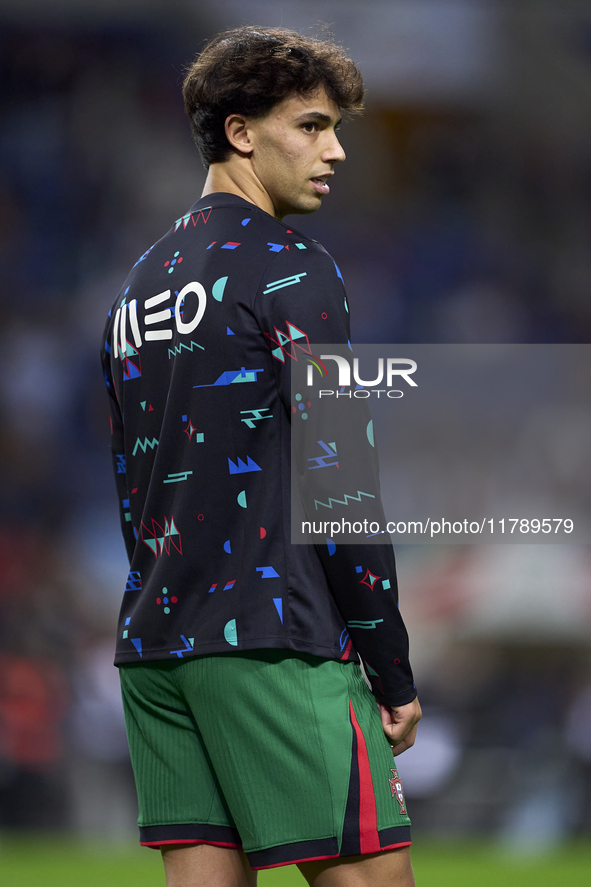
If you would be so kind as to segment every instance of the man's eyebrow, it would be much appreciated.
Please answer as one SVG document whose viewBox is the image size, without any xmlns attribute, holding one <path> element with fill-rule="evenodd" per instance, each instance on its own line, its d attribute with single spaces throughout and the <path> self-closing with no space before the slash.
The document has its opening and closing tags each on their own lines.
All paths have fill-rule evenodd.
<svg viewBox="0 0 591 887">
<path fill-rule="evenodd" d="M 322 122 L 326 124 L 330 124 L 333 121 L 330 115 L 317 111 L 311 111 L 309 112 L 304 112 L 296 118 L 296 122 L 305 120 Z M 342 122 L 342 118 L 338 118 L 340 119 L 335 123 L 335 127 L 339 126 Z"/>
</svg>

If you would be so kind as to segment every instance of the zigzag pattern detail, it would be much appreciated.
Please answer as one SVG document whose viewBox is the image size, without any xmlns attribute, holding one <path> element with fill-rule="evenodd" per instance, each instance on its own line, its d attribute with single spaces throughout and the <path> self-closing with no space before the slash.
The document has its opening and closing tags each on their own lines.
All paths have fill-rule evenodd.
<svg viewBox="0 0 591 887">
<path fill-rule="evenodd" d="M 135 457 L 137 450 L 139 446 L 145 454 L 148 447 L 152 449 L 159 444 L 158 439 L 154 438 L 150 440 L 146 437 L 142 443 L 138 436 L 132 454 Z"/>
<path fill-rule="evenodd" d="M 186 349 L 192 353 L 194 348 L 195 347 L 205 351 L 204 347 L 193 341 L 191 341 L 190 345 L 188 345 L 181 343 L 177 346 L 168 349 L 168 355 L 169 359 L 176 355 L 180 355 L 182 349 Z"/>
<path fill-rule="evenodd" d="M 365 496 L 371 498 L 375 498 L 375 496 L 361 491 L 357 491 L 357 495 L 344 494 L 344 499 L 341 500 L 329 497 L 328 503 L 326 503 L 316 499 L 314 500 L 316 511 L 319 505 L 328 508 L 332 510 L 333 504 L 349 505 L 349 501 L 354 501 L 361 502 L 361 496 Z"/>
<path fill-rule="evenodd" d="M 212 207 L 203 207 L 202 209 L 193 214 L 189 212 L 179 219 L 175 221 L 175 233 L 182 223 L 185 230 L 190 220 L 195 228 L 200 217 L 206 225 L 212 210 Z M 205 212 L 209 210 L 206 218 Z"/>
</svg>

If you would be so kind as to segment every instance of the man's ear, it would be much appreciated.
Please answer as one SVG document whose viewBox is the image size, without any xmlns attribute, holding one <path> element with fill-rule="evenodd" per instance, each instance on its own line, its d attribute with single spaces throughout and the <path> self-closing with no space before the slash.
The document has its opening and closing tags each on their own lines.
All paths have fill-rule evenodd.
<svg viewBox="0 0 591 887">
<path fill-rule="evenodd" d="M 225 131 L 229 144 L 242 155 L 248 155 L 252 153 L 253 147 L 246 118 L 240 115 L 234 114 L 227 117 L 225 121 Z"/>
</svg>

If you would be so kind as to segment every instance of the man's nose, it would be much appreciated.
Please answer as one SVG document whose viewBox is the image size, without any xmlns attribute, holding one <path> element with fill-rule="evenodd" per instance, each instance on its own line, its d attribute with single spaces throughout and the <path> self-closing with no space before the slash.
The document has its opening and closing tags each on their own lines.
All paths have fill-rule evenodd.
<svg viewBox="0 0 591 887">
<path fill-rule="evenodd" d="M 325 148 L 321 159 L 325 162 L 336 163 L 342 162 L 346 159 L 346 155 L 341 145 L 336 133 L 332 133 L 329 143 Z"/>
</svg>

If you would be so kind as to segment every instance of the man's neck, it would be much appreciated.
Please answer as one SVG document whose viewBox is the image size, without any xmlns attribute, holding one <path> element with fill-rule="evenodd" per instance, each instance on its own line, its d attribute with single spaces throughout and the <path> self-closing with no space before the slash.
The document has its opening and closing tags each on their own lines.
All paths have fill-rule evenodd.
<svg viewBox="0 0 591 887">
<path fill-rule="evenodd" d="M 249 164 L 229 161 L 210 165 L 201 197 L 218 192 L 222 192 L 234 194 L 257 206 L 274 217 L 279 218 L 268 194 L 258 179 L 254 174 Z"/>
</svg>

